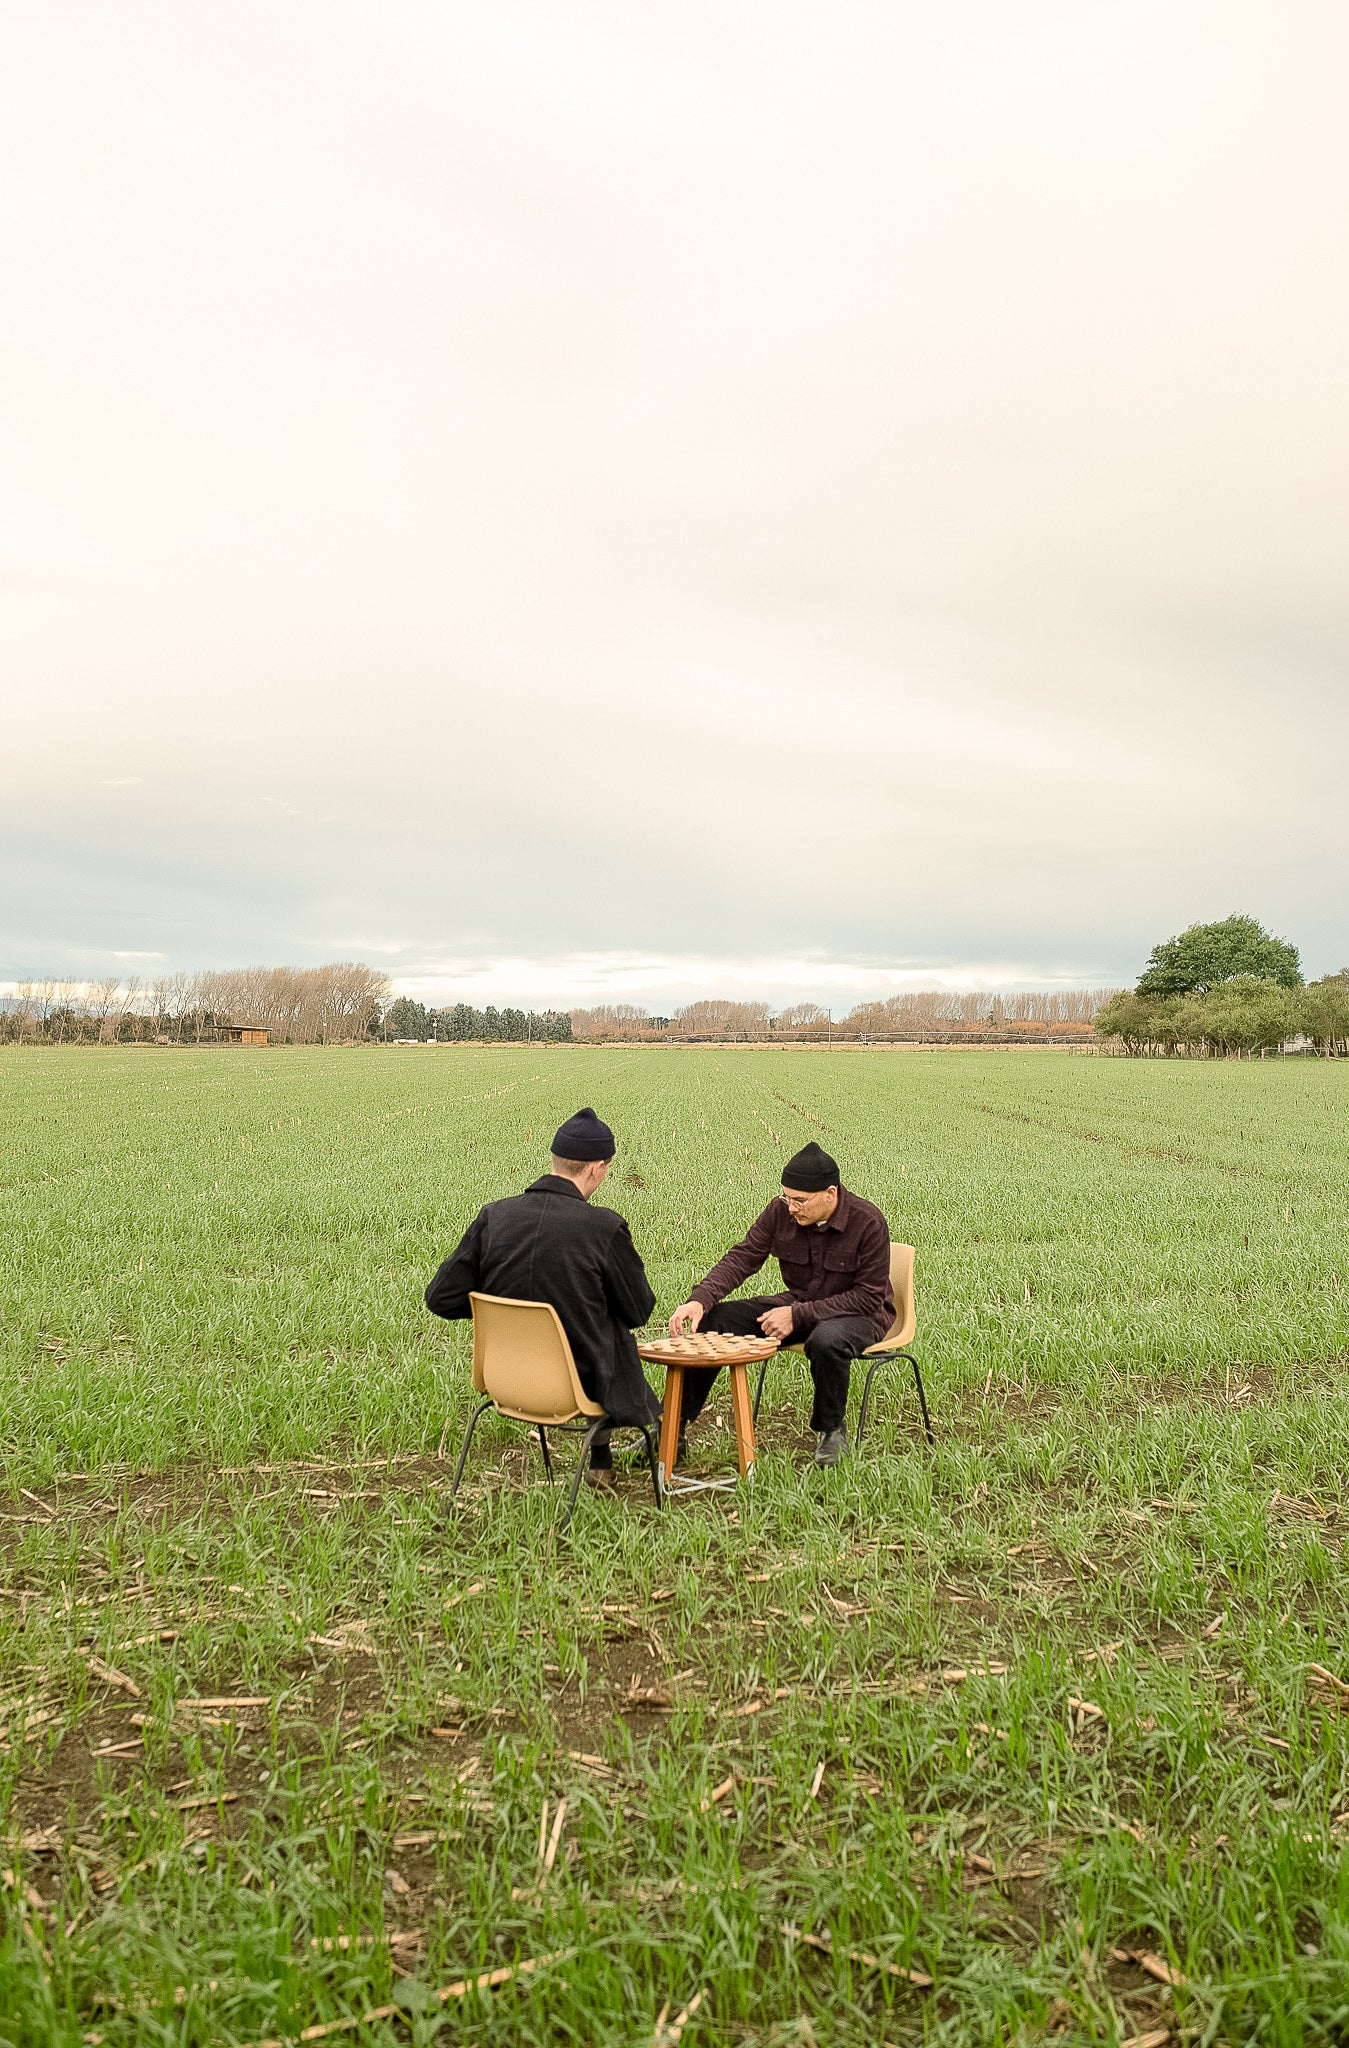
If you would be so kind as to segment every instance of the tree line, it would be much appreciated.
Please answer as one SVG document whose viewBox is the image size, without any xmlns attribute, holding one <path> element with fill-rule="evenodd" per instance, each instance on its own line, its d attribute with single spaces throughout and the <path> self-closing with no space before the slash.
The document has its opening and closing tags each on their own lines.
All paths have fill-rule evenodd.
<svg viewBox="0 0 1349 2048">
<path fill-rule="evenodd" d="M 393 994 L 387 976 L 359 962 L 178 973 L 150 979 L 112 976 L 96 982 L 30 981 L 0 999 L 0 1040 L 40 1043 L 217 1043 L 242 1026 L 260 1027 L 279 1043 L 428 1042 L 794 1042 L 1024 1043 L 1092 1040 L 1130 1055 L 1214 1057 L 1260 1053 L 1298 1041 L 1321 1055 L 1349 1057 L 1349 968 L 1306 984 L 1297 947 L 1270 934 L 1252 917 L 1236 914 L 1218 923 L 1194 926 L 1155 947 L 1134 990 L 1026 991 L 1008 995 L 955 991 L 913 991 L 854 1006 L 840 1020 L 812 1001 L 773 1011 L 767 1003 L 703 998 L 660 1017 L 630 1003 L 538 1012 L 461 1003 L 436 1009 Z"/>
<path fill-rule="evenodd" d="M 396 999 L 384 1016 L 380 1037 L 397 1042 L 570 1042 L 573 1037 L 573 1016 L 567 1011 L 526 1012 L 516 1008 L 488 1006 L 480 1010 L 464 1002 L 438 1011 L 406 998 Z"/>
<path fill-rule="evenodd" d="M 13 994 L 0 999 L 0 1040 L 46 1043 L 139 1043 L 212 1044 L 227 1038 L 231 1026 L 247 1025 L 266 1029 L 270 1038 L 283 1043 L 348 1042 L 378 1037 L 391 993 L 387 977 L 362 963 L 345 961 L 308 968 L 264 967 L 173 974 L 151 979 L 112 976 L 91 983 L 52 979 L 21 982 Z"/>
<path fill-rule="evenodd" d="M 651 1016 L 635 1005 L 606 1005 L 572 1012 L 573 1033 L 578 1040 L 627 1042 L 681 1040 L 823 1042 L 840 1041 L 945 1043 L 974 1039 L 1091 1038 L 1097 1012 L 1117 991 L 1101 990 L 1031 991 L 1007 995 L 962 991 L 914 991 L 855 1006 L 839 1019 L 815 1002 L 802 1002 L 774 1012 L 767 1003 L 703 999 L 684 1006 L 668 1017 Z"/>
<path fill-rule="evenodd" d="M 573 1036 L 570 1012 L 477 1008 L 462 1003 L 439 1010 L 394 995 L 387 976 L 363 963 L 346 961 L 309 968 L 260 966 L 169 975 L 153 979 L 111 976 L 92 983 L 53 979 L 21 982 L 13 994 L 0 998 L 0 1041 L 52 1044 L 130 1043 L 209 1044 L 224 1042 L 239 1026 L 266 1030 L 270 1042 L 288 1044 L 418 1041 L 567 1042 Z"/>
<path fill-rule="evenodd" d="M 217 1043 L 239 1026 L 263 1028 L 276 1043 L 387 1042 L 776 1042 L 1022 1040 L 1035 1037 L 1090 1036 L 1096 1013 L 1114 991 L 1023 992 L 1013 995 L 918 991 L 855 1007 L 838 1019 L 817 1003 L 802 1002 L 774 1012 L 766 1003 L 702 999 L 663 1017 L 630 1004 L 538 1012 L 461 1003 L 437 1009 L 406 997 L 394 998 L 387 977 L 359 962 L 338 962 L 312 968 L 262 966 L 151 978 L 113 976 L 94 983 L 57 980 L 29 981 L 0 1001 L 0 1040 L 42 1043 Z"/>
<path fill-rule="evenodd" d="M 1121 991 L 1102 1007 L 1095 1023 L 1098 1034 L 1132 1056 L 1230 1057 L 1263 1053 L 1300 1041 L 1320 1056 L 1349 1057 L 1349 968 L 1306 984 L 1296 946 L 1267 932 L 1254 918 L 1237 913 L 1217 923 L 1195 925 L 1155 947 L 1134 990 Z"/>
</svg>

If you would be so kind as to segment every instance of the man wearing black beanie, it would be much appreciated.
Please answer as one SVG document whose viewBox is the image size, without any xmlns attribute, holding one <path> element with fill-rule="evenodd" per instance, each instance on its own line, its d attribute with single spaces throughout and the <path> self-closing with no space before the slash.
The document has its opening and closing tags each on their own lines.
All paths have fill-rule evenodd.
<svg viewBox="0 0 1349 2048">
<path fill-rule="evenodd" d="M 632 1332 L 649 1319 L 656 1301 L 625 1220 L 612 1209 L 591 1207 L 590 1199 L 604 1180 L 615 1153 L 614 1133 L 588 1106 L 567 1120 L 553 1138 L 550 1170 L 520 1194 L 484 1206 L 425 1292 L 426 1305 L 433 1313 L 454 1320 L 471 1316 L 470 1291 L 553 1304 L 565 1329 L 584 1391 L 603 1406 L 614 1427 L 659 1422 L 661 1408 L 643 1373 Z M 614 1483 L 607 1430 L 593 1446 L 587 1482 L 604 1485 Z"/>
<path fill-rule="evenodd" d="M 744 1239 L 726 1254 L 669 1320 L 672 1336 L 690 1329 L 744 1335 L 763 1334 L 782 1342 L 803 1342 L 815 1386 L 811 1428 L 820 1434 L 814 1462 L 830 1467 L 849 1451 L 846 1414 L 851 1361 L 882 1338 L 893 1322 L 889 1227 L 879 1208 L 843 1187 L 837 1162 L 813 1140 L 795 1154 L 782 1169 L 783 1192 L 759 1216 Z M 777 1257 L 786 1291 L 766 1297 L 729 1301 L 723 1299 L 772 1257 Z M 702 1409 L 720 1368 L 684 1370 L 684 1416 L 690 1422 Z"/>
</svg>

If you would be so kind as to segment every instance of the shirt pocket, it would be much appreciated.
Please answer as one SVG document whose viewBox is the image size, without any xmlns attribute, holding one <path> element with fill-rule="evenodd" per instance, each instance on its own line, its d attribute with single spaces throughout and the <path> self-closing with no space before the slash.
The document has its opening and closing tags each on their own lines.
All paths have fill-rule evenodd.
<svg viewBox="0 0 1349 2048">
<path fill-rule="evenodd" d="M 824 1264 L 827 1277 L 833 1284 L 829 1292 L 843 1292 L 845 1284 L 856 1280 L 859 1262 L 857 1248 L 841 1240 L 836 1240 L 825 1247 Z"/>
<path fill-rule="evenodd" d="M 785 1285 L 790 1289 L 803 1289 L 809 1286 L 812 1274 L 811 1249 L 804 1232 L 792 1225 L 789 1232 L 778 1233 L 773 1246 L 773 1254 L 777 1259 Z"/>
</svg>

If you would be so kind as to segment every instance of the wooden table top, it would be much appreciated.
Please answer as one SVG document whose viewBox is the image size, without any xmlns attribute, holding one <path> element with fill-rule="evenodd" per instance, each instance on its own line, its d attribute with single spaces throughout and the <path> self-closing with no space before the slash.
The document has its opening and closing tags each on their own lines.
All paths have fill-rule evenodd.
<svg viewBox="0 0 1349 2048">
<path fill-rule="evenodd" d="M 711 1332 L 684 1336 L 638 1340 L 638 1357 L 651 1362 L 668 1365 L 720 1365 L 757 1362 L 773 1357 L 781 1347 L 778 1340 L 765 1337 L 742 1336 Z"/>
</svg>

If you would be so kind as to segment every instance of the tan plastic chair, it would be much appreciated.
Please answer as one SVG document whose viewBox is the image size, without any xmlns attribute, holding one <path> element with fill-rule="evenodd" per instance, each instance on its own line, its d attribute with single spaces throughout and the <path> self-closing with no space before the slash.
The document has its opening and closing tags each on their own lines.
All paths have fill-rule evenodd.
<svg viewBox="0 0 1349 2048">
<path fill-rule="evenodd" d="M 890 1249 L 890 1277 L 895 1306 L 895 1315 L 890 1329 L 880 1341 L 861 1355 L 871 1361 L 864 1383 L 857 1428 L 857 1442 L 861 1442 L 865 1430 L 872 1384 L 879 1366 L 904 1357 L 912 1366 L 925 1431 L 930 1445 L 935 1442 L 919 1366 L 909 1349 L 916 1335 L 916 1311 L 914 1287 L 915 1248 L 909 1245 L 892 1242 Z M 753 1408 L 756 1423 L 767 1369 L 766 1361 L 761 1368 Z M 782 1348 L 789 1351 L 804 1352 L 804 1343 L 796 1342 Z"/>
<path fill-rule="evenodd" d="M 472 1414 L 456 1467 L 450 1497 L 456 1497 L 477 1422 L 488 1409 L 536 1429 L 549 1482 L 554 1475 L 546 1433 L 550 1429 L 584 1437 L 562 1527 L 567 1529 L 594 1441 L 603 1428 L 613 1428 L 602 1406 L 588 1398 L 581 1385 L 567 1335 L 554 1306 L 470 1292 L 473 1323 L 473 1386 L 483 1398 Z M 645 1442 L 656 1502 L 661 1505 L 653 1429 L 639 1424 Z"/>
</svg>

